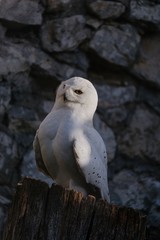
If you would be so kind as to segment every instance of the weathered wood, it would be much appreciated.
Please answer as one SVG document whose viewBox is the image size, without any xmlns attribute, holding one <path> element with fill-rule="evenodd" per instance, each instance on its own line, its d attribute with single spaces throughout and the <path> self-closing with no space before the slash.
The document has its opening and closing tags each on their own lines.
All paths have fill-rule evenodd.
<svg viewBox="0 0 160 240">
<path fill-rule="evenodd" d="M 42 182 L 29 179 L 24 179 L 24 181 L 23 182 L 18 184 L 16 194 L 13 201 L 9 216 L 8 221 L 7 229 L 5 239 L 11 240 L 12 239 L 21 240 L 19 239 L 24 240 L 38 239 L 39 232 L 42 222 L 44 218 L 46 204 L 48 191 L 49 189 L 48 185 Z"/>
<path fill-rule="evenodd" d="M 67 190 L 57 185 L 53 184 L 50 189 L 47 184 L 37 180 L 25 178 L 22 182 L 17 185 L 17 189 L 10 211 L 5 233 L 4 240 L 64 240 L 110 240 L 145 240 L 146 230 L 146 218 L 137 211 L 129 208 L 114 206 L 116 205 L 110 205 L 106 202 L 102 200 L 97 200 L 92 196 L 88 196 L 87 198 L 83 198 L 81 193 L 78 193 L 72 190 Z"/>
</svg>

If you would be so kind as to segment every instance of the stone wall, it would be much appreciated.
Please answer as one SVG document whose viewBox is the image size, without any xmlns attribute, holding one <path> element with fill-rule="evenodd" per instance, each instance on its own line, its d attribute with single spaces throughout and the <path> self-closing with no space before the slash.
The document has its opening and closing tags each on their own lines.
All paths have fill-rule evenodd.
<svg viewBox="0 0 160 240">
<path fill-rule="evenodd" d="M 160 0 L 138 0 L 100 1 L 92 0 L 0 0 L 0 7 L 0 223 L 1 235 L 8 207 L 11 201 L 16 183 L 24 176 L 29 176 L 42 179 L 49 183 L 53 182 L 37 171 L 35 164 L 32 144 L 35 132 L 42 120 L 52 107 L 56 88 L 60 82 L 74 76 L 84 77 L 92 81 L 97 89 L 99 97 L 99 104 L 95 119 L 95 126 L 101 133 L 107 146 L 109 162 L 109 184 L 112 202 L 118 204 L 136 208 L 148 215 L 149 235 L 147 239 L 158 240 L 160 232 L 160 120 Z"/>
</svg>

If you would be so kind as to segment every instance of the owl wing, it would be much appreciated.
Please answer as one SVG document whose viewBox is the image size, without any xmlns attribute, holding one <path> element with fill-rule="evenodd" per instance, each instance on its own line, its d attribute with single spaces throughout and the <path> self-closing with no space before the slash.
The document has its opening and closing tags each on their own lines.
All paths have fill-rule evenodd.
<svg viewBox="0 0 160 240">
<path fill-rule="evenodd" d="M 50 176 L 50 173 L 49 175 L 48 171 L 45 166 L 42 158 L 41 150 L 38 137 L 38 129 L 37 131 L 33 142 L 33 146 L 35 153 L 35 157 L 37 166 L 39 170 L 45 174 L 45 175 Z"/>
<path fill-rule="evenodd" d="M 54 154 L 53 147 L 53 143 L 56 135 L 57 127 L 59 123 L 58 120 L 61 116 L 58 115 L 56 111 L 51 111 L 42 122 L 40 125 L 38 130 L 37 130 L 33 145 L 35 152 L 36 162 L 39 169 L 41 171 L 45 174 L 49 176 L 54 180 L 56 179 L 58 172 L 58 165 Z"/>
<path fill-rule="evenodd" d="M 106 151 L 104 145 L 104 143 L 97 131 L 95 129 L 92 131 L 90 131 L 86 134 L 81 135 L 83 136 L 78 136 L 78 138 L 75 138 L 73 144 L 73 150 L 76 162 L 83 175 L 85 178 L 86 182 L 91 184 L 99 189 L 101 194 L 101 197 L 105 199 L 109 202 L 110 202 L 108 186 L 107 170 L 106 163 Z"/>
</svg>

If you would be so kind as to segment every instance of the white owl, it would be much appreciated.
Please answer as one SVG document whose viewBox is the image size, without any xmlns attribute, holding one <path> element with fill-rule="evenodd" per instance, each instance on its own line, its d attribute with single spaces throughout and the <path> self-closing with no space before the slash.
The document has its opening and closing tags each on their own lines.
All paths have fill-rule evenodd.
<svg viewBox="0 0 160 240">
<path fill-rule="evenodd" d="M 110 200 L 109 196 L 107 172 L 107 155 L 105 145 L 101 137 L 93 126 L 93 118 L 96 108 L 97 108 L 98 98 L 96 90 L 90 81 L 79 77 L 75 77 L 62 82 L 58 88 L 54 105 L 51 111 L 42 122 L 36 134 L 33 146 L 34 146 L 36 160 L 39 170 L 50 176 L 53 179 L 59 184 L 66 188 L 74 189 L 74 190 L 82 192 L 85 196 L 89 194 L 96 196 L 98 198 L 103 198 L 109 202 Z"/>
</svg>

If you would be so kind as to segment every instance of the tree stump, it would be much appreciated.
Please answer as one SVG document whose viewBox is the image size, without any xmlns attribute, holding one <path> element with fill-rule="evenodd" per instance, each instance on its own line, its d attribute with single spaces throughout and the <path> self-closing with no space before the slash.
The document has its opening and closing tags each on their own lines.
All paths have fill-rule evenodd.
<svg viewBox="0 0 160 240">
<path fill-rule="evenodd" d="M 8 221 L 6 226 L 4 240 L 52 240 L 111 240 L 145 240 L 146 230 L 146 218 L 137 211 L 129 208 L 121 207 L 109 204 L 103 200 L 97 200 L 92 196 L 90 196 L 83 198 L 81 193 L 65 189 L 63 187 L 53 184 L 51 188 L 45 183 L 38 180 L 27 178 L 25 178 L 18 184 L 15 196 L 11 207 L 9 213 Z"/>
</svg>

